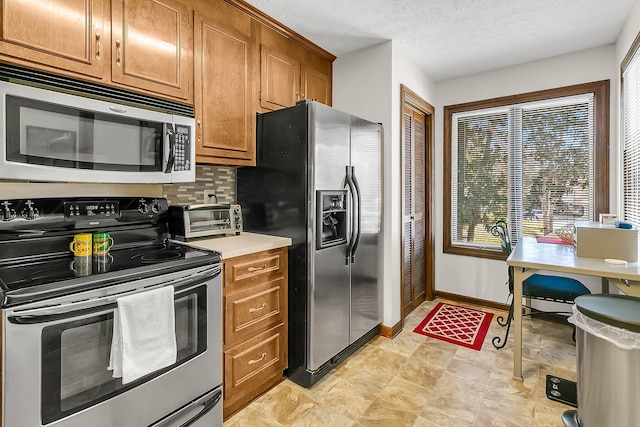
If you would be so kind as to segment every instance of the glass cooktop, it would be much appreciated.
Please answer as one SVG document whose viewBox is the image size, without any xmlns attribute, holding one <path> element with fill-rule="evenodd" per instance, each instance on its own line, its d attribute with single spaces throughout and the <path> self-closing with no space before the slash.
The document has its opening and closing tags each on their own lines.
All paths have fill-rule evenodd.
<svg viewBox="0 0 640 427">
<path fill-rule="evenodd" d="M 211 263 L 220 261 L 219 254 L 209 252 L 178 244 L 168 242 L 131 248 L 111 250 L 102 262 L 97 262 L 93 257 L 89 257 L 91 262 L 84 263 L 74 259 L 73 253 L 66 256 L 51 257 L 17 263 L 0 267 L 0 285 L 3 291 L 8 292 L 20 289 L 85 277 L 92 280 L 108 273 L 115 273 L 133 269 L 145 270 L 158 268 L 160 264 L 164 267 L 178 271 L 195 262 L 204 261 L 201 257 L 211 257 L 206 260 Z"/>
</svg>

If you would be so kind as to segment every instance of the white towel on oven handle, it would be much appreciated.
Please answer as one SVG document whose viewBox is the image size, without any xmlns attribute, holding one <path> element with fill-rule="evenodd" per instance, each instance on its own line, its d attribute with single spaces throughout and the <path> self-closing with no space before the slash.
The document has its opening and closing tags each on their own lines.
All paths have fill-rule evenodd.
<svg viewBox="0 0 640 427">
<path fill-rule="evenodd" d="M 175 332 L 175 315 L 174 292 L 173 286 L 167 286 L 161 288 L 121 297 L 116 300 L 117 308 L 114 312 L 113 335 L 108 369 L 113 371 L 113 378 L 122 378 L 122 383 L 126 384 L 153 372 L 176 363 L 177 355 L 177 348 Z"/>
</svg>

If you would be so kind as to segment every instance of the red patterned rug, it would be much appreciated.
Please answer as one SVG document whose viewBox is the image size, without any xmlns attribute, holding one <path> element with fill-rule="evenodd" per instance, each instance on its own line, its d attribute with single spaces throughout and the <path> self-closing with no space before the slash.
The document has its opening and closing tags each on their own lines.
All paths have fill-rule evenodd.
<svg viewBox="0 0 640 427">
<path fill-rule="evenodd" d="M 419 325 L 414 330 L 414 332 L 455 344 L 469 348 L 480 350 L 494 314 L 472 309 L 440 302 L 431 311 Z"/>
</svg>

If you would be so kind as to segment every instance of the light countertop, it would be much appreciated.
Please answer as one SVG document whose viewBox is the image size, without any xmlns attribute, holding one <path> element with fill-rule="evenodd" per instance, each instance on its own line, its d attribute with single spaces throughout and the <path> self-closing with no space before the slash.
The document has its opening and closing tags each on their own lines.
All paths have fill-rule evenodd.
<svg viewBox="0 0 640 427">
<path fill-rule="evenodd" d="M 272 249 L 290 246 L 292 242 L 291 238 L 243 232 L 239 235 L 233 236 L 212 237 L 192 239 L 187 242 L 180 242 L 193 247 L 220 252 L 223 260 L 235 257 Z"/>
</svg>

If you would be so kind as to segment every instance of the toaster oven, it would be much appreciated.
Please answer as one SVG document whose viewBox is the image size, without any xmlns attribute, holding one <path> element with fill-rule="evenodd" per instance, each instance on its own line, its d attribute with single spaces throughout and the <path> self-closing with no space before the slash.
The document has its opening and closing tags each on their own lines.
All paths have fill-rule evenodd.
<svg viewBox="0 0 640 427">
<path fill-rule="evenodd" d="M 222 235 L 239 235 L 243 228 L 242 221 L 242 213 L 240 205 L 234 204 L 179 204 L 175 205 L 170 205 L 168 211 L 168 227 L 171 238 L 184 241 L 195 238 Z"/>
</svg>

